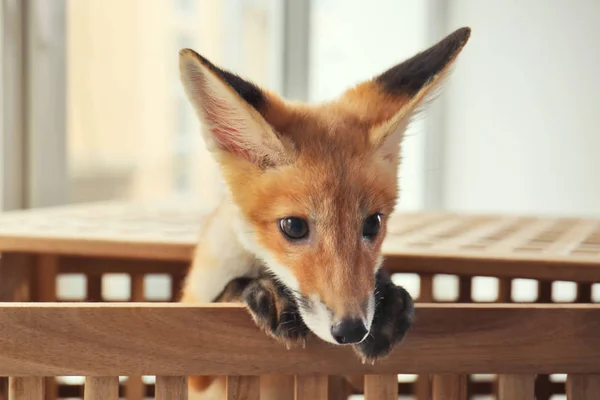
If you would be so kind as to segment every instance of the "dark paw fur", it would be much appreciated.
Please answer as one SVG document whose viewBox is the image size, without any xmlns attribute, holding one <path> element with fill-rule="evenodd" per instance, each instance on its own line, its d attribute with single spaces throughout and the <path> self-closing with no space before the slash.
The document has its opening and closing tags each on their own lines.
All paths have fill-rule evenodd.
<svg viewBox="0 0 600 400">
<path fill-rule="evenodd" d="M 302 320 L 295 302 L 292 296 L 285 287 L 269 277 L 265 277 L 253 281 L 247 286 L 242 295 L 242 300 L 247 306 L 256 324 L 270 336 L 283 343 L 289 348 L 300 345 L 304 346 L 304 342 L 309 330 Z"/>
<path fill-rule="evenodd" d="M 370 332 L 367 338 L 362 342 L 354 346 L 355 350 L 364 362 L 373 362 L 388 355 L 392 350 L 396 344 L 404 338 L 412 323 L 414 315 L 414 304 L 412 299 L 408 292 L 403 288 L 396 285 L 392 282 L 387 272 L 380 270 L 377 275 L 376 280 L 376 305 L 374 318 Z"/>
</svg>

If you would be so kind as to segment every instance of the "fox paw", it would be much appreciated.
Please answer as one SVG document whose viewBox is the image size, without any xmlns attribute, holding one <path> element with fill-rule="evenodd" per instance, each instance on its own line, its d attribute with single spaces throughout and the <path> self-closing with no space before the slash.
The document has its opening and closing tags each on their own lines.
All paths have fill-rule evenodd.
<svg viewBox="0 0 600 400">
<path fill-rule="evenodd" d="M 288 349 L 299 346 L 305 347 L 305 340 L 309 330 L 302 320 L 294 299 L 287 289 L 272 279 L 266 278 L 260 278 L 255 280 L 247 286 L 242 295 L 242 300 L 246 305 L 256 324 L 270 336 L 286 345 Z"/>
<path fill-rule="evenodd" d="M 375 314 L 369 334 L 366 339 L 360 343 L 353 346 L 355 351 L 365 364 L 365 362 L 375 363 L 376 360 L 383 358 L 389 354 L 397 343 L 402 341 L 410 327 L 414 316 L 414 304 L 412 299 L 408 292 L 403 288 L 394 284 L 388 275 L 385 271 L 381 270 L 377 273 L 376 280 L 376 301 Z"/>
</svg>

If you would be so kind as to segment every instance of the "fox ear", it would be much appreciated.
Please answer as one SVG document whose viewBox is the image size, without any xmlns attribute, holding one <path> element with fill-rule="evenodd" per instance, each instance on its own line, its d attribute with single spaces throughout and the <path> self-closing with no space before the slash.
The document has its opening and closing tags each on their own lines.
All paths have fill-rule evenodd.
<svg viewBox="0 0 600 400">
<path fill-rule="evenodd" d="M 433 97 L 456 58 L 468 41 L 471 32 L 470 28 L 466 27 L 457 30 L 426 50 L 391 68 L 372 79 L 359 85 L 345 93 L 341 100 L 350 106 L 352 110 L 364 117 L 370 127 L 369 136 L 370 143 L 383 152 L 383 157 L 396 159 L 399 153 L 399 147 L 405 130 L 418 109 L 429 99 Z"/>
<path fill-rule="evenodd" d="M 202 132 L 208 149 L 219 156 L 225 154 L 231 155 L 261 168 L 281 164 L 290 156 L 291 149 L 287 148 L 272 127 L 261 115 L 260 110 L 266 106 L 266 93 L 252 83 L 246 81 L 238 76 L 214 66 L 211 62 L 190 49 L 182 49 L 180 53 L 180 68 L 181 80 L 188 98 L 195 110 L 202 125 Z"/>
</svg>

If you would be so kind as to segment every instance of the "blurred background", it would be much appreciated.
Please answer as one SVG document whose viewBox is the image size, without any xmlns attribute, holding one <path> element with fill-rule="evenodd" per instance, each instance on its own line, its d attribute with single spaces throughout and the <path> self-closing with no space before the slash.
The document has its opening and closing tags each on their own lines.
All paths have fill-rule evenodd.
<svg viewBox="0 0 600 400">
<path fill-rule="evenodd" d="M 473 33 L 440 97 L 410 128 L 404 143 L 399 210 L 439 210 L 568 216 L 600 217 L 600 74 L 596 73 L 600 62 L 600 2 L 596 0 L 452 0 L 379 0 L 375 1 L 335 0 L 0 0 L 0 121 L 0 210 L 5 210 L 111 200 L 151 201 L 183 199 L 211 208 L 223 193 L 214 164 L 201 141 L 198 122 L 179 82 L 178 50 L 190 46 L 214 62 L 290 99 L 315 102 L 331 99 L 343 91 L 428 47 L 459 27 L 470 26 Z M 497 297 L 497 279 L 480 277 L 473 281 L 473 298 L 484 301 Z M 439 275 L 434 283 L 436 298 L 451 301 L 458 295 L 456 277 Z M 529 301 L 537 290 L 537 282 L 518 278 L 513 283 L 514 301 Z M 102 295 L 119 298 L 129 285 L 107 275 Z M 66 277 L 58 286 L 59 295 L 66 298 L 83 288 L 83 283 Z M 575 296 L 575 285 L 565 282 L 553 292 L 562 300 Z M 419 289 L 418 276 L 403 276 L 401 281 L 414 296 Z M 157 281 L 150 285 L 148 296 L 161 292 L 170 283 Z"/>
<path fill-rule="evenodd" d="M 457 27 L 470 26 L 474 30 L 471 40 L 459 60 L 443 94 L 410 129 L 404 148 L 399 209 L 436 209 L 591 216 L 600 216 L 600 179 L 594 178 L 600 169 L 600 123 L 600 76 L 596 73 L 600 52 L 593 39 L 600 37 L 600 2 L 593 0 L 516 1 L 436 0 L 420 1 L 380 0 L 367 3 L 356 0 L 321 0 L 303 1 L 275 0 L 28 0 L 2 0 L 2 129 L 0 203 L 3 210 L 103 200 L 193 199 L 209 206 L 221 195 L 213 164 L 200 139 L 198 123 L 181 87 L 177 69 L 179 49 L 190 46 L 219 65 L 293 99 L 316 102 L 332 98 L 346 88 L 430 46 Z"/>
</svg>

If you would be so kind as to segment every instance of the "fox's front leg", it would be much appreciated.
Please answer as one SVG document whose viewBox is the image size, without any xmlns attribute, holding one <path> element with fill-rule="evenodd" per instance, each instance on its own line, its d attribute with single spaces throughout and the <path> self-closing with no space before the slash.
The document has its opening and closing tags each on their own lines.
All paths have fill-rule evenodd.
<svg viewBox="0 0 600 400">
<path fill-rule="evenodd" d="M 376 307 L 373 322 L 369 334 L 365 340 L 353 347 L 363 361 L 373 362 L 377 359 L 387 356 L 392 350 L 394 346 L 404 338 L 412 323 L 414 315 L 414 303 L 409 293 L 403 288 L 394 284 L 386 271 L 381 269 L 377 272 L 376 279 Z"/>
<path fill-rule="evenodd" d="M 250 281 L 257 276 L 258 266 L 254 255 L 248 252 L 240 243 L 235 232 L 233 220 L 237 215 L 237 211 L 234 205 L 226 199 L 203 221 L 202 228 L 192 263 L 183 286 L 180 301 L 184 303 L 194 303 L 207 304 L 215 302 L 221 302 L 240 301 L 241 294 Z M 213 392 L 217 393 L 218 397 L 223 398 L 224 394 L 224 379 L 214 376 L 193 376 L 189 378 L 190 398 L 199 399 L 212 399 Z"/>
<path fill-rule="evenodd" d="M 293 296 L 287 288 L 268 275 L 263 276 L 250 282 L 242 294 L 242 298 L 257 325 L 270 336 L 283 343 L 289 348 L 300 344 L 304 346 L 304 341 L 309 331 L 302 319 Z"/>
<path fill-rule="evenodd" d="M 200 234 L 200 238 L 195 250 L 194 257 L 183 286 L 181 302 L 189 303 L 208 303 L 215 302 L 229 282 L 240 277 L 257 277 L 259 266 L 254 255 L 246 250 L 240 242 L 234 228 L 235 224 L 235 218 L 239 218 L 237 207 L 232 204 L 230 199 L 225 199 L 203 222 L 203 229 Z"/>
</svg>

